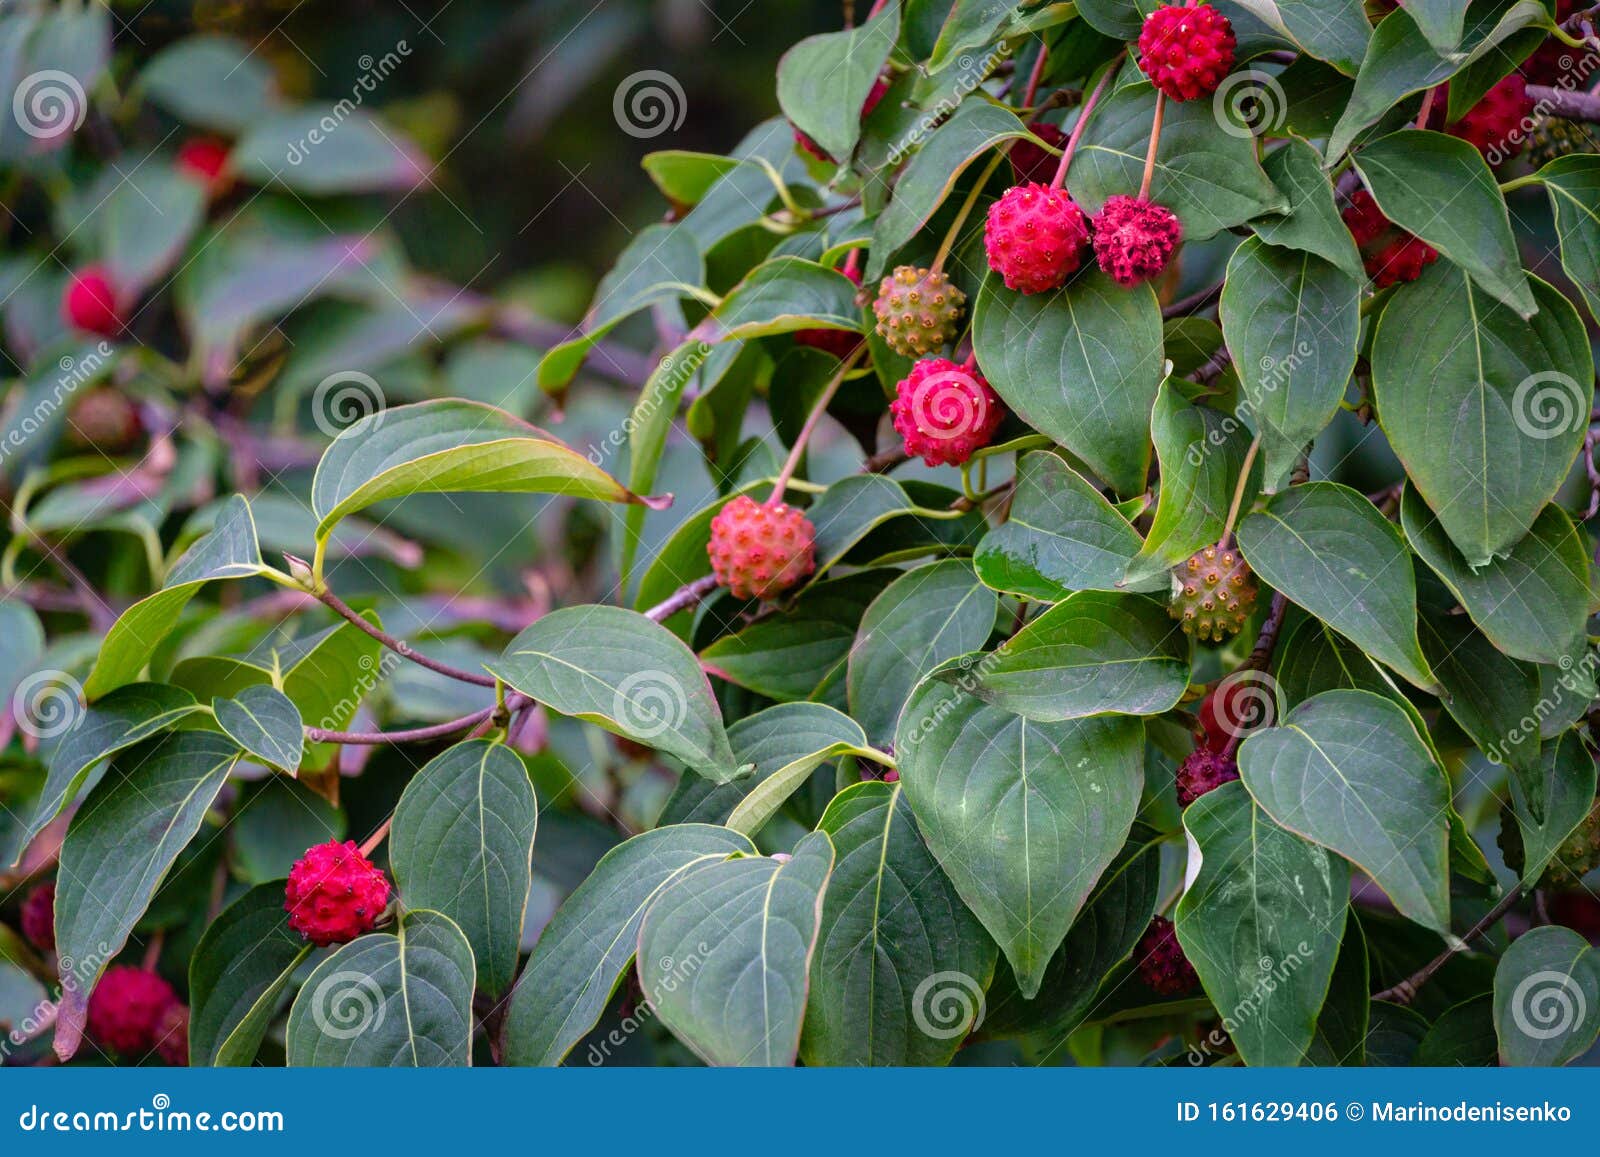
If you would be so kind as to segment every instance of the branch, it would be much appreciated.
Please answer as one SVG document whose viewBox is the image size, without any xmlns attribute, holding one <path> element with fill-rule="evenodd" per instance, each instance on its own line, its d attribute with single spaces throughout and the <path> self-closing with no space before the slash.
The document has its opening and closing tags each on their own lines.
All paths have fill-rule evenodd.
<svg viewBox="0 0 1600 1157">
<path fill-rule="evenodd" d="M 1224 285 L 1224 281 L 1218 281 L 1214 285 L 1185 297 L 1165 307 L 1162 311 L 1163 320 L 1167 320 L 1192 315 L 1208 307 L 1219 298 Z"/>
<path fill-rule="evenodd" d="M 694 608 L 718 587 L 715 575 L 707 575 L 681 587 L 665 600 L 645 612 L 645 616 L 658 623 L 662 622 L 681 611 Z"/>
<path fill-rule="evenodd" d="M 1590 92 L 1545 85 L 1526 85 L 1526 92 L 1537 108 L 1542 108 L 1546 114 L 1570 120 L 1594 123 L 1600 123 L 1600 95 Z"/>
<path fill-rule="evenodd" d="M 1373 994 L 1371 1000 L 1384 1000 L 1407 1005 L 1439 969 L 1455 955 L 1466 950 L 1468 943 L 1500 921 L 1523 895 L 1520 885 L 1514 887 L 1481 919 L 1467 932 L 1458 945 L 1450 947 L 1419 970 L 1390 988 Z"/>
<path fill-rule="evenodd" d="M 492 720 L 503 709 L 497 704 L 443 723 L 420 728 L 390 732 L 341 732 L 309 727 L 305 729 L 306 738 L 312 742 L 367 746 L 421 742 L 444 738 Z M 507 714 L 533 702 L 527 696 L 515 692 L 507 697 L 504 709 Z"/>
</svg>

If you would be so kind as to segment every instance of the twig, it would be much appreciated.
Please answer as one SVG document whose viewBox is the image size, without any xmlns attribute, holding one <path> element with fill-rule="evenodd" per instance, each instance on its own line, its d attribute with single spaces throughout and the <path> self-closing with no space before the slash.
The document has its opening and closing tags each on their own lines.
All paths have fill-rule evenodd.
<svg viewBox="0 0 1600 1157">
<path fill-rule="evenodd" d="M 901 447 L 891 447 L 876 454 L 866 460 L 860 469 L 861 474 L 880 474 L 887 473 L 909 460 L 909 454 Z"/>
<path fill-rule="evenodd" d="M 1466 950 L 1468 943 L 1492 927 L 1502 919 L 1522 896 L 1522 887 L 1513 886 L 1494 907 L 1468 931 L 1458 944 L 1448 948 L 1422 968 L 1393 986 L 1373 994 L 1371 1000 L 1383 1000 L 1401 1004 L 1409 1004 L 1425 984 L 1454 956 Z"/>
<path fill-rule="evenodd" d="M 1227 515 L 1220 543 L 1224 549 L 1231 544 L 1235 525 L 1249 481 L 1250 474 L 1261 445 L 1261 439 L 1258 434 L 1252 441 L 1243 461 Z"/>
<path fill-rule="evenodd" d="M 659 623 L 682 611 L 696 606 L 718 587 L 715 575 L 707 575 L 681 587 L 665 600 L 644 612 L 646 617 Z"/>
<path fill-rule="evenodd" d="M 1231 353 L 1225 345 L 1197 368 L 1190 378 L 1198 384 L 1204 385 L 1208 384 L 1222 373 L 1232 362 Z"/>
<path fill-rule="evenodd" d="M 1162 314 L 1164 321 L 1195 314 L 1208 307 L 1219 299 L 1224 285 L 1224 281 L 1218 281 L 1213 285 L 1189 295 L 1163 308 Z"/>
<path fill-rule="evenodd" d="M 467 730 L 492 717 L 499 708 L 496 704 L 456 719 L 426 727 L 390 732 L 344 732 L 309 727 L 305 729 L 306 738 L 311 742 L 363 746 L 368 746 L 422 742 L 443 738 Z"/>
<path fill-rule="evenodd" d="M 782 502 L 789 482 L 798 466 L 810 438 L 832 398 L 837 392 L 845 378 L 862 356 L 865 346 L 860 345 L 851 353 L 821 392 L 796 439 L 776 479 L 772 494 L 767 501 L 767 505 L 774 505 Z M 980 181 L 987 181 L 987 174 Z"/>
<path fill-rule="evenodd" d="M 1526 85 L 1526 95 L 1537 108 L 1542 108 L 1546 114 L 1572 120 L 1600 124 L 1600 95 L 1591 92 L 1575 90 L 1557 86 L 1535 85 Z"/>
</svg>

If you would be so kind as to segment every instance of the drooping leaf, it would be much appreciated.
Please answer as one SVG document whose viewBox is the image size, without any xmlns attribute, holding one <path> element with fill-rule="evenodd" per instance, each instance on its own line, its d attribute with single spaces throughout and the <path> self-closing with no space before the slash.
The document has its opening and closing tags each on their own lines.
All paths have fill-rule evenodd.
<svg viewBox="0 0 1600 1157">
<path fill-rule="evenodd" d="M 1252 733 L 1239 748 L 1240 776 L 1257 803 L 1280 825 L 1348 858 L 1372 876 L 1403 915 L 1444 935 L 1449 932 L 1448 838 L 1450 803 L 1448 782 L 1410 716 L 1392 701 L 1363 690 L 1326 691 L 1296 706 L 1275 726 Z"/>
<path fill-rule="evenodd" d="M 189 978 L 190 1018 L 190 1063 L 195 1066 L 246 1066 L 252 1063 L 295 969 L 313 949 L 289 928 L 284 912 L 285 880 L 276 880 L 256 886 L 222 911 L 205 931 L 191 956 Z"/>
<path fill-rule="evenodd" d="M 742 857 L 707 864 L 682 873 L 649 905 L 638 932 L 637 969 L 644 995 L 664 1024 L 709 1065 L 793 1065 L 798 1050 L 821 908 L 834 863 L 834 849 L 827 834 L 818 830 L 801 839 L 790 858 Z"/>
<path fill-rule="evenodd" d="M 701 824 L 680 824 L 640 834 L 608 852 L 559 908 L 544 929 L 514 991 L 507 1023 L 507 1062 L 514 1065 L 558 1065 L 597 1022 L 636 952 L 639 928 L 645 911 L 668 885 L 696 867 L 725 859 L 734 854 L 756 855 L 756 849 L 745 837 L 724 828 Z"/>
<path fill-rule="evenodd" d="M 514 980 L 523 919 L 531 886 L 531 860 L 537 823 L 537 804 L 527 770 L 519 756 L 505 744 L 470 739 L 451 748 L 425 765 L 408 784 L 396 807 L 389 842 L 390 864 L 401 899 L 409 909 L 430 908 L 450 917 L 472 945 L 479 989 L 490 995 L 502 995 Z"/>
<path fill-rule="evenodd" d="M 248 753 L 268 764 L 292 773 L 299 767 L 303 744 L 303 726 L 298 708 L 284 693 L 271 686 L 258 685 L 244 688 L 235 697 L 213 699 L 212 708 L 219 726 Z"/>
<path fill-rule="evenodd" d="M 1235 1023 L 1229 1035 L 1247 1064 L 1295 1066 L 1307 1060 L 1339 950 L 1349 903 L 1349 866 L 1342 858 L 1279 827 L 1256 805 L 1242 785 L 1234 781 L 1207 793 L 1184 810 L 1184 826 L 1197 851 L 1190 854 L 1199 864 L 1176 908 L 1175 921 L 1179 942 L 1221 1015 Z"/>
<path fill-rule="evenodd" d="M 1160 310 L 1153 292 L 1142 286 L 1129 291 L 1097 270 L 1081 273 L 1059 291 L 1028 296 L 1006 289 L 997 276 L 988 276 L 973 310 L 973 343 L 988 381 L 1007 406 L 1031 426 L 1067 448 L 1121 495 L 1143 490 L 1150 454 L 1148 432 L 1151 412 L 1162 377 L 1162 336 Z"/>
<path fill-rule="evenodd" d="M 1522 1066 L 1562 1066 L 1590 1049 L 1600 1031 L 1600 960 L 1586 939 L 1569 928 L 1553 925 L 1534 928 L 1516 939 L 1501 958 L 1494 977 L 1493 1010 L 1501 1063 Z"/>
<path fill-rule="evenodd" d="M 905 793 L 929 847 L 964 901 L 989 931 L 1009 960 L 1024 998 L 1036 995 L 1050 960 L 1100 876 L 1128 838 L 1143 782 L 1143 723 L 1132 717 L 1105 717 L 1058 723 L 1034 723 L 979 699 L 934 673 L 918 685 L 900 718 L 895 747 Z"/>
<path fill-rule="evenodd" d="M 1511 800 L 1523 847 L 1522 881 L 1534 888 L 1563 843 L 1588 815 L 1594 803 L 1597 783 L 1596 763 L 1577 733 L 1568 731 L 1556 741 L 1546 745 L 1536 766 L 1531 769 L 1514 769 L 1510 778 Z"/>
<path fill-rule="evenodd" d="M 1403 6 L 1434 50 L 1442 56 L 1454 51 L 1461 42 L 1469 0 L 1406 0 Z"/>
<path fill-rule="evenodd" d="M 697 772 L 716 782 L 728 782 L 738 770 L 711 687 L 694 654 L 673 634 L 639 613 L 613 607 L 594 605 L 561 609 L 537 619 L 511 642 L 490 670 L 511 686 L 557 712 L 581 718 L 681 759 Z"/>
<path fill-rule="evenodd" d="M 75 814 L 62 847 L 55 906 L 57 952 L 61 958 L 78 963 L 63 979 L 63 999 L 57 1024 L 55 1049 L 64 1060 L 73 1055 L 82 1037 L 89 995 L 100 973 L 122 947 L 176 858 L 198 831 L 207 811 L 241 753 L 230 738 L 209 732 L 177 732 L 122 753 Z"/>
<path fill-rule="evenodd" d="M 1416 588 L 1411 559 L 1401 535 L 1362 495 L 1339 484 L 1320 482 L 1288 488 L 1241 522 L 1238 535 L 1240 548 L 1251 568 L 1276 590 L 1352 640 L 1366 652 L 1426 691 L 1438 689 L 1418 643 Z"/>
<path fill-rule="evenodd" d="M 471 1064 L 472 998 L 475 967 L 471 946 L 459 928 L 447 916 L 428 910 L 407 910 L 396 923 L 393 933 L 368 934 L 346 944 L 322 961 L 307 978 L 291 1008 L 286 1031 L 287 1063 L 299 1067 L 463 1067 Z"/>
</svg>

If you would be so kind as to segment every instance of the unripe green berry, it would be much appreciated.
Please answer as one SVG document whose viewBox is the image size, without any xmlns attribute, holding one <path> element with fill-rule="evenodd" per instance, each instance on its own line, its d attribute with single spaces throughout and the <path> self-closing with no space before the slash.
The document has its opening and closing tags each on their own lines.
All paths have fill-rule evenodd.
<svg viewBox="0 0 1600 1157">
<path fill-rule="evenodd" d="M 877 331 L 891 350 L 905 357 L 918 358 L 940 351 L 956 340 L 966 300 L 965 296 L 944 273 L 910 266 L 899 266 L 882 281 L 874 306 L 877 322 Z"/>
<path fill-rule="evenodd" d="M 1174 569 L 1169 614 L 1181 623 L 1183 631 L 1201 640 L 1220 641 L 1244 628 L 1257 597 L 1257 586 L 1249 567 L 1236 549 L 1215 545 L 1202 548 Z"/>
</svg>

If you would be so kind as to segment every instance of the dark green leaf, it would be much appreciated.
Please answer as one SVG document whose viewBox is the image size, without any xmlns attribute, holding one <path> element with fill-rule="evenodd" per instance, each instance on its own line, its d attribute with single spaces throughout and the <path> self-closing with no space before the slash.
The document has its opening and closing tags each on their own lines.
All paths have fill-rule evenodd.
<svg viewBox="0 0 1600 1157">
<path fill-rule="evenodd" d="M 244 688 L 234 697 L 213 699 L 212 708 L 219 726 L 249 754 L 270 765 L 292 773 L 299 768 L 303 744 L 303 726 L 299 710 L 283 692 L 271 686 L 259 685 Z"/>
<path fill-rule="evenodd" d="M 1280 147 L 1267 154 L 1261 163 L 1270 180 L 1289 198 L 1290 208 L 1286 214 L 1265 216 L 1250 223 L 1260 239 L 1273 245 L 1312 253 L 1337 267 L 1359 283 L 1365 283 L 1366 276 L 1358 250 L 1337 209 L 1333 186 L 1322 169 L 1320 156 L 1312 145 L 1297 137 L 1291 137 Z"/>
<path fill-rule="evenodd" d="M 189 1035 L 190 1063 L 195 1066 L 244 1066 L 251 1065 L 295 969 L 313 949 L 289 928 L 284 911 L 285 879 L 259 884 L 222 911 L 204 933 L 191 956 L 189 979 L 190 1019 Z"/>
<path fill-rule="evenodd" d="M 859 138 L 862 109 L 896 41 L 900 23 L 899 0 L 892 0 L 858 28 L 807 37 L 786 51 L 777 67 L 777 99 L 787 118 L 832 157 L 849 158 Z"/>
<path fill-rule="evenodd" d="M 1558 925 L 1534 928 L 1515 940 L 1501 959 L 1494 977 L 1493 1013 L 1502 1064 L 1524 1066 L 1562 1066 L 1587 1051 L 1600 1033 L 1600 958 L 1582 935 Z"/>
</svg>

